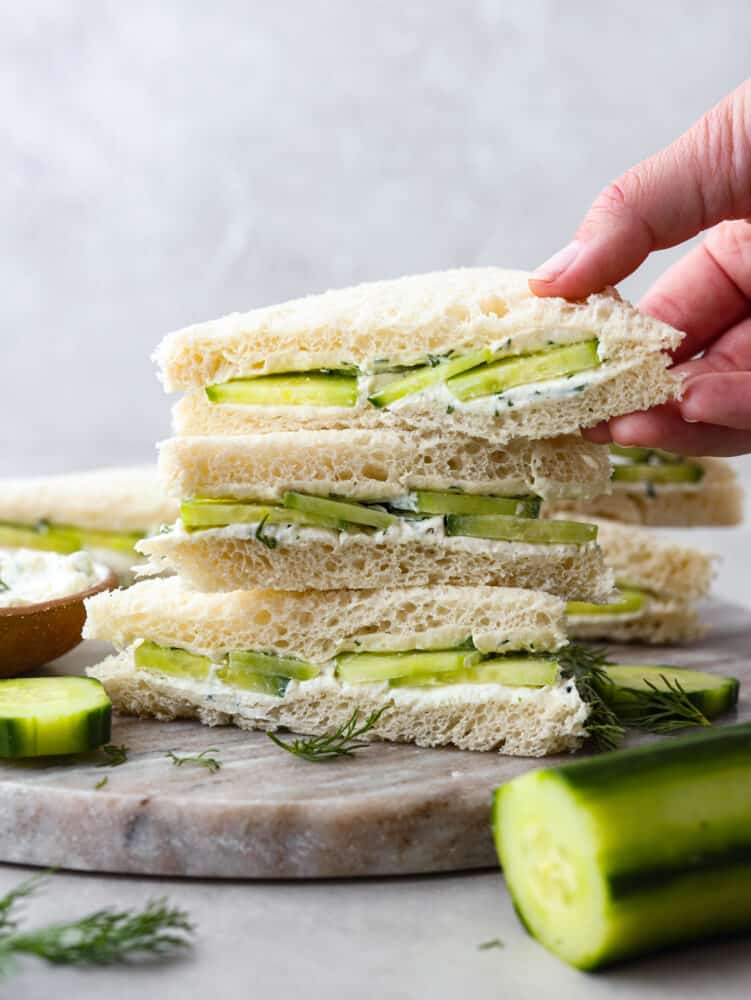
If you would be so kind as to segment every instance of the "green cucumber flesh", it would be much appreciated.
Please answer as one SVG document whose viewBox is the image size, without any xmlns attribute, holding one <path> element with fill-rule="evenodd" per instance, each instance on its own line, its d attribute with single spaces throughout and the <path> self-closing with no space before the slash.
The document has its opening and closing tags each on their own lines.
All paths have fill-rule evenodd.
<svg viewBox="0 0 751 1000">
<path fill-rule="evenodd" d="M 286 676 L 255 672 L 243 666 L 235 665 L 227 665 L 218 669 L 216 675 L 223 683 L 231 687 L 249 690 L 275 697 L 283 697 L 290 682 L 290 678 Z"/>
<path fill-rule="evenodd" d="M 635 446 L 623 446 L 613 443 L 609 444 L 609 453 L 613 456 L 629 460 L 631 462 L 646 462 L 652 454 L 652 450 L 650 448 Z"/>
<path fill-rule="evenodd" d="M 392 381 L 369 397 L 369 402 L 378 407 L 384 407 L 406 396 L 415 394 L 429 387 L 446 381 L 450 378 L 487 363 L 493 356 L 489 349 L 481 349 L 457 357 L 444 360 L 433 366 L 428 365 Z"/>
<path fill-rule="evenodd" d="M 277 675 L 300 681 L 313 679 L 320 674 L 320 668 L 314 664 L 298 659 L 253 651 L 234 651 L 229 653 L 228 660 L 229 666 L 233 668 L 241 668 L 262 675 Z"/>
<path fill-rule="evenodd" d="M 68 532 L 59 530 L 42 522 L 36 525 L 26 525 L 11 523 L 0 523 L 0 547 L 15 548 L 19 547 L 57 552 L 67 554 L 80 550 L 81 546 L 78 537 Z"/>
<path fill-rule="evenodd" d="M 567 603 L 566 612 L 568 616 L 587 615 L 614 615 L 639 612 L 643 608 L 645 601 L 645 595 L 637 589 L 622 589 L 618 598 L 606 604 L 596 604 L 580 601 L 571 601 Z"/>
<path fill-rule="evenodd" d="M 709 719 L 714 719 L 733 708 L 737 702 L 740 684 L 736 678 L 725 675 L 659 665 L 619 665 L 606 665 L 604 669 L 614 688 L 606 687 L 602 693 L 605 698 L 617 712 L 620 718 L 627 720 L 630 714 L 639 714 L 641 700 L 639 696 L 652 691 L 651 685 L 659 691 L 668 690 L 668 685 L 680 685 L 692 703 Z"/>
<path fill-rule="evenodd" d="M 493 684 L 508 687 L 543 687 L 555 683 L 558 675 L 558 667 L 555 661 L 550 659 L 508 655 L 484 660 L 473 667 L 442 673 L 428 673 L 392 679 L 388 683 L 393 687 L 440 687 L 456 684 Z"/>
<path fill-rule="evenodd" d="M 217 527 L 224 527 L 233 524 L 252 524 L 264 521 L 268 525 L 296 525 L 302 527 L 315 527 L 339 530 L 348 526 L 343 520 L 303 514 L 298 511 L 271 504 L 262 504 L 252 501 L 247 502 L 236 500 L 212 499 L 199 498 L 182 502 L 181 507 L 181 518 L 186 529 L 191 531 Z"/>
<path fill-rule="evenodd" d="M 612 479 L 616 482 L 646 482 L 656 484 L 685 483 L 697 483 L 703 478 L 704 470 L 696 464 L 688 463 L 658 464 L 639 463 L 627 465 L 617 465 L 612 467 Z"/>
<path fill-rule="evenodd" d="M 458 399 L 464 402 L 476 398 L 500 393 L 514 387 L 563 377 L 598 367 L 601 363 L 597 352 L 598 344 L 596 339 L 555 347 L 533 354 L 506 358 L 457 376 L 447 382 L 448 390 Z"/>
<path fill-rule="evenodd" d="M 208 386 L 204 392 L 211 403 L 238 405 L 287 406 L 355 407 L 358 399 L 358 377 L 341 374 L 320 372 L 277 374 L 252 378 L 234 379 L 224 383 Z"/>
<path fill-rule="evenodd" d="M 87 529 L 71 527 L 70 531 L 77 535 L 81 547 L 88 549 L 107 549 L 127 553 L 133 553 L 136 543 L 144 537 L 145 532 L 122 532 L 94 529 Z"/>
<path fill-rule="evenodd" d="M 597 538 L 597 526 L 584 523 L 559 520 L 541 520 L 494 515 L 446 515 L 446 533 L 450 536 L 466 536 L 508 541 L 515 541 L 536 544 L 585 544 Z"/>
<path fill-rule="evenodd" d="M 528 518 L 534 518 L 538 516 L 541 502 L 539 498 L 533 496 L 521 497 L 501 497 L 477 495 L 447 491 L 416 491 L 414 495 L 417 512 L 436 515 L 451 514 L 495 514 Z"/>
<path fill-rule="evenodd" d="M 208 657 L 193 653 L 180 648 L 162 646 L 150 641 L 144 641 L 135 648 L 134 655 L 135 666 L 139 669 L 153 670 L 173 676 L 199 680 L 207 680 L 211 674 L 212 661 Z"/>
<path fill-rule="evenodd" d="M 111 736 L 111 703 L 100 681 L 81 677 L 41 677 L 0 680 L 0 757 L 5 758 L 48 756 L 89 752 L 108 742 Z"/>
<path fill-rule="evenodd" d="M 284 496 L 284 506 L 299 511 L 306 516 L 336 519 L 343 522 L 384 529 L 398 522 L 398 518 L 392 514 L 356 503 L 338 500 L 334 500 L 293 492 L 287 492 Z"/>
<path fill-rule="evenodd" d="M 482 653 L 471 651 L 453 649 L 438 651 L 415 651 L 392 653 L 365 653 L 341 654 L 336 661 L 336 675 L 339 679 L 348 683 L 370 683 L 384 681 L 402 677 L 415 677 L 426 674 L 432 675 L 445 671 L 456 671 L 472 665 L 480 660 Z"/>
<path fill-rule="evenodd" d="M 495 791 L 492 815 L 495 843 L 511 897 L 528 931 L 548 949 L 576 968 L 590 969 L 678 944 L 751 927 L 751 724 L 720 728 L 525 774 Z"/>
</svg>

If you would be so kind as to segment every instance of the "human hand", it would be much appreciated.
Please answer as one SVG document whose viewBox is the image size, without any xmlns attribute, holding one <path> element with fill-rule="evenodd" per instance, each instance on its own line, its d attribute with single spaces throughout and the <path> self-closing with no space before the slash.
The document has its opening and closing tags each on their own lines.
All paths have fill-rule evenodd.
<svg viewBox="0 0 751 1000">
<path fill-rule="evenodd" d="M 750 79 L 724 99 L 670 146 L 626 172 L 598 196 L 576 233 L 576 239 L 538 269 L 528 283 L 535 294 L 579 299 L 623 279 L 637 268 L 651 252 L 679 244 L 709 228 L 705 241 L 670 268 L 652 287 L 638 306 L 644 311 L 687 333 L 675 354 L 676 370 L 685 374 L 683 398 L 648 411 L 615 418 L 584 433 L 593 441 L 652 446 L 687 455 L 731 455 L 751 452 L 751 83 Z"/>
</svg>

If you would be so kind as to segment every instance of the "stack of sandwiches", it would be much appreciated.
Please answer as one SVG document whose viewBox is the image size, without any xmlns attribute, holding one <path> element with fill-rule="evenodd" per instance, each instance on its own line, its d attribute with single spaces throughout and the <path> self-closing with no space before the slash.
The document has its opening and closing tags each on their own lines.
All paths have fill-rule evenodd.
<svg viewBox="0 0 751 1000">
<path fill-rule="evenodd" d="M 162 485 L 181 505 L 175 525 L 138 543 L 152 571 L 178 574 L 89 600 L 87 635 L 114 642 L 120 651 L 93 669 L 120 710 L 159 718 L 194 717 L 206 722 L 322 735 L 346 723 L 356 712 L 375 715 L 370 737 L 535 756 L 575 748 L 586 735 L 589 706 L 564 664 L 567 601 L 598 605 L 611 601 L 614 576 L 603 560 L 596 523 L 539 517 L 542 503 L 584 502 L 609 490 L 608 450 L 582 440 L 577 428 L 666 401 L 677 388 L 667 356 L 682 334 L 637 312 L 610 290 L 579 303 L 533 297 L 525 274 L 490 268 L 456 271 L 364 285 L 229 317 L 169 334 L 155 354 L 166 390 L 186 392 L 173 411 L 176 436 L 160 446 Z"/>
<path fill-rule="evenodd" d="M 149 466 L 106 468 L 78 473 L 42 477 L 8 478 L 0 481 L 0 548 L 27 548 L 69 553 L 82 549 L 89 551 L 95 560 L 111 568 L 124 584 L 132 579 L 131 569 L 138 556 L 135 550 L 136 543 L 159 530 L 161 524 L 172 524 L 178 512 L 178 503 L 160 490 L 156 468 Z"/>
</svg>

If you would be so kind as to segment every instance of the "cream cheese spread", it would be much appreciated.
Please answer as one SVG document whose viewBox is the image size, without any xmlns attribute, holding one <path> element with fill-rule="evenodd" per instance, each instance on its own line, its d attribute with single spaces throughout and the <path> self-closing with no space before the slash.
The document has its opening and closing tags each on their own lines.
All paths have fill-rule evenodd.
<svg viewBox="0 0 751 1000">
<path fill-rule="evenodd" d="M 89 590 L 106 578 L 108 572 L 107 568 L 95 563 L 88 552 L 80 551 L 65 555 L 53 552 L 20 548 L 0 549 L 0 607 L 7 608 L 35 604 L 58 599 Z"/>
</svg>

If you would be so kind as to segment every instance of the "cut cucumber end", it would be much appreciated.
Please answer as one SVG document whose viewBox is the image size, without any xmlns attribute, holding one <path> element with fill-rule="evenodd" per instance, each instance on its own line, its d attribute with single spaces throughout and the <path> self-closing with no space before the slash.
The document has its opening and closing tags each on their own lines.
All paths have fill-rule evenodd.
<svg viewBox="0 0 751 1000">
<path fill-rule="evenodd" d="M 630 714 L 639 714 L 638 695 L 651 692 L 650 684 L 659 691 L 668 690 L 668 686 L 680 685 L 690 700 L 707 719 L 713 719 L 731 710 L 737 703 L 740 686 L 738 679 L 729 676 L 669 666 L 649 665 L 621 665 L 605 665 L 605 671 L 615 687 L 604 689 L 603 694 L 622 719 L 627 720 Z"/>
<path fill-rule="evenodd" d="M 111 703 L 102 684 L 97 680 L 80 677 L 43 677 L 0 680 L 0 758 L 54 756 L 89 752 L 108 742 L 111 736 Z"/>
<path fill-rule="evenodd" d="M 450 536 L 464 536 L 486 538 L 496 540 L 524 542 L 534 544 L 586 544 L 597 539 L 598 526 L 584 523 L 554 520 L 541 520 L 491 515 L 446 515 L 446 533 Z"/>
<path fill-rule="evenodd" d="M 210 403 L 220 404 L 268 406 L 302 406 L 355 407 L 358 399 L 358 382 L 356 377 L 334 373 L 313 372 L 309 373 L 276 374 L 245 379 L 234 379 L 227 382 L 206 387 L 205 392 Z"/>
</svg>

